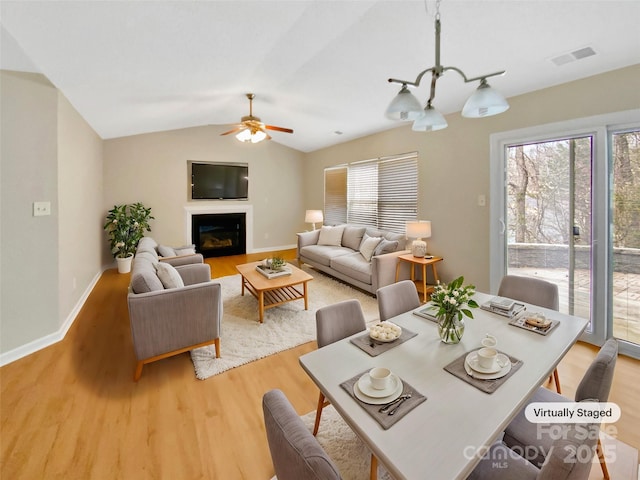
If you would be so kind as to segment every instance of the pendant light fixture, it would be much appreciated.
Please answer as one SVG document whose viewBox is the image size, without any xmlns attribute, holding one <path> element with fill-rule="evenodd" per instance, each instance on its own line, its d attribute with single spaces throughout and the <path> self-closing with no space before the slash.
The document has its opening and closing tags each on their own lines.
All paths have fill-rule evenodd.
<svg viewBox="0 0 640 480">
<path fill-rule="evenodd" d="M 488 84 L 487 79 L 491 77 L 503 75 L 506 71 L 501 71 L 472 78 L 467 78 L 463 71 L 456 67 L 445 67 L 440 64 L 440 36 L 441 32 L 440 11 L 440 0 L 436 4 L 435 27 L 435 65 L 419 73 L 414 82 L 391 78 L 387 80 L 391 83 L 398 83 L 402 85 L 401 90 L 387 108 L 386 115 L 389 119 L 404 121 L 414 121 L 412 131 L 433 131 L 443 129 L 448 125 L 443 115 L 432 106 L 435 96 L 436 82 L 447 70 L 452 70 L 458 73 L 463 79 L 465 83 L 479 81 L 480 83 L 477 89 L 465 104 L 462 110 L 462 116 L 470 118 L 480 118 L 500 114 L 510 108 L 505 98 Z M 421 81 L 428 72 L 431 72 L 431 79 L 430 96 L 424 109 L 407 86 L 419 87 Z"/>
</svg>

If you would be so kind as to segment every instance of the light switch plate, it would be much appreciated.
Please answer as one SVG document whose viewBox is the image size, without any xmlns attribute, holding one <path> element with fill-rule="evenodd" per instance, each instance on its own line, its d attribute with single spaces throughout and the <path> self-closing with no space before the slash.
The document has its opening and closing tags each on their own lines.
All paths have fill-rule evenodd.
<svg viewBox="0 0 640 480">
<path fill-rule="evenodd" d="M 46 216 L 51 215 L 51 206 L 50 202 L 46 201 L 42 201 L 40 202 L 34 202 L 33 205 L 33 216 Z"/>
</svg>

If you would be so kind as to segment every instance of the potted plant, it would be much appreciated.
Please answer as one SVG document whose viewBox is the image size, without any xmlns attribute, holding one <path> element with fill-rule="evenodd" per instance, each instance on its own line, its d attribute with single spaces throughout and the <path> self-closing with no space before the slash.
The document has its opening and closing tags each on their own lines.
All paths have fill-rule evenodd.
<svg viewBox="0 0 640 480">
<path fill-rule="evenodd" d="M 118 263 L 118 271 L 121 273 L 129 273 L 131 266 L 131 261 L 136 250 L 139 241 L 147 231 L 151 231 L 148 221 L 155 218 L 151 215 L 151 209 L 138 202 L 133 204 L 115 205 L 108 213 L 104 227 L 108 234 L 111 250 Z"/>
</svg>

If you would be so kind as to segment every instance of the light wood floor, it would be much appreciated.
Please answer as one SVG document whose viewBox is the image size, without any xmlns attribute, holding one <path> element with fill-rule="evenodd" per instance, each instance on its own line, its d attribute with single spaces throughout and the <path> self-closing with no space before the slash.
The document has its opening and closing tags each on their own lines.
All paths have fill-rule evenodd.
<svg viewBox="0 0 640 480">
<path fill-rule="evenodd" d="M 263 428 L 261 401 L 263 393 L 272 388 L 282 389 L 300 414 L 312 411 L 317 400 L 317 389 L 298 364 L 298 356 L 316 348 L 313 342 L 201 381 L 196 379 L 188 353 L 145 366 L 140 382 L 133 383 L 134 359 L 129 330 L 126 297 L 129 275 L 120 275 L 109 269 L 103 275 L 63 341 L 1 368 L 0 431 L 1 464 L 0 479 L 266 479 L 274 474 Z M 622 406 L 623 418 L 616 426 L 618 439 L 640 449 L 640 420 L 638 409 L 640 394 L 640 362 L 620 356 L 610 400 Z M 586 344 L 577 344 L 559 366 L 565 393 L 570 396 L 597 349 Z M 207 260 L 215 277 L 236 274 L 234 265 L 267 257 L 264 253 Z M 293 259 L 294 251 L 285 251 L 286 258 Z"/>
</svg>

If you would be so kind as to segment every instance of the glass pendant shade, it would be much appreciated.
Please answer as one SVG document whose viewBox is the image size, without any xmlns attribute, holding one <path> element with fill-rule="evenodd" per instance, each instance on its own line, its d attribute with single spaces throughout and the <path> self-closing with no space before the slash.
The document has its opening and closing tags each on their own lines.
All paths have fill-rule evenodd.
<svg viewBox="0 0 640 480">
<path fill-rule="evenodd" d="M 415 120 L 412 127 L 412 131 L 425 132 L 434 131 L 446 128 L 448 124 L 443 115 L 430 105 L 428 105 L 424 110 L 422 115 Z"/>
<path fill-rule="evenodd" d="M 400 91 L 392 101 L 386 111 L 386 117 L 393 120 L 401 120 L 405 121 L 414 120 L 422 114 L 422 107 L 417 99 L 409 90 L 406 85 L 403 85 Z"/>
<path fill-rule="evenodd" d="M 480 118 L 499 114 L 509 109 L 509 105 L 505 98 L 498 92 L 489 86 L 485 79 L 483 80 L 478 88 L 465 104 L 462 111 L 462 116 L 469 118 Z"/>
<path fill-rule="evenodd" d="M 243 142 L 258 143 L 266 138 L 266 133 L 260 130 L 253 132 L 249 129 L 245 129 L 237 134 L 236 137 L 238 140 Z"/>
</svg>

